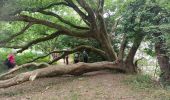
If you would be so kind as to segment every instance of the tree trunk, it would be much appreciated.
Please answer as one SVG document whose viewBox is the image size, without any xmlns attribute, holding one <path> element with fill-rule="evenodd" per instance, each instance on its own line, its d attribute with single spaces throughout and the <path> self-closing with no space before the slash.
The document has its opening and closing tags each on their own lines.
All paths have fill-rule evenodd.
<svg viewBox="0 0 170 100">
<path fill-rule="evenodd" d="M 136 36 L 134 40 L 133 44 L 127 56 L 125 63 L 127 67 L 127 68 L 129 71 L 129 73 L 137 73 L 137 66 L 135 66 L 134 62 L 134 58 L 137 51 L 145 35 L 140 33 L 138 33 L 140 34 Z"/>
<path fill-rule="evenodd" d="M 111 41 L 107 34 L 100 33 L 101 37 L 100 35 L 100 39 L 98 39 L 100 43 L 102 48 L 106 53 L 106 55 L 108 59 L 108 61 L 113 61 L 117 59 L 117 55 L 113 48 Z"/>
<path fill-rule="evenodd" d="M 48 77 L 62 75 L 81 75 L 85 73 L 95 71 L 107 69 L 118 70 L 126 72 L 125 68 L 124 68 L 123 64 L 115 64 L 112 62 L 104 62 L 88 63 L 83 63 L 81 62 L 77 64 L 64 65 L 52 66 L 52 65 L 48 67 L 24 73 L 19 74 L 14 77 L 7 80 L 0 81 L 0 88 L 4 88 L 19 84 L 20 84 L 27 81 L 31 80 L 32 81 L 36 79 L 37 78 L 44 77 Z"/>
<path fill-rule="evenodd" d="M 160 68 L 161 72 L 162 72 L 160 76 L 161 81 L 164 83 L 165 83 L 165 85 L 168 83 L 170 83 L 170 65 L 169 61 L 170 61 L 169 57 L 167 55 L 167 50 L 165 42 L 163 39 L 159 38 L 157 42 L 155 44 L 155 48 L 156 54 Z"/>
<path fill-rule="evenodd" d="M 124 61 L 123 60 L 125 52 L 125 50 L 127 43 L 128 43 L 126 38 L 126 34 L 124 34 L 123 38 L 119 51 L 118 56 L 118 60 Z"/>
</svg>

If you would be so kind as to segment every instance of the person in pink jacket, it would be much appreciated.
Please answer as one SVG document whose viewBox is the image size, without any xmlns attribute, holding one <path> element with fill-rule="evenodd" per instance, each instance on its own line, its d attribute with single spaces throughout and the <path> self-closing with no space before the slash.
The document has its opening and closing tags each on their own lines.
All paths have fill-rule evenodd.
<svg viewBox="0 0 170 100">
<path fill-rule="evenodd" d="M 14 68 L 16 64 L 15 61 L 15 57 L 13 53 L 9 54 L 6 61 L 5 62 L 5 63 L 8 67 L 8 69 Z"/>
<path fill-rule="evenodd" d="M 15 63 L 15 59 L 14 54 L 9 54 L 8 57 L 8 61 L 9 59 L 10 63 L 14 64 Z"/>
</svg>

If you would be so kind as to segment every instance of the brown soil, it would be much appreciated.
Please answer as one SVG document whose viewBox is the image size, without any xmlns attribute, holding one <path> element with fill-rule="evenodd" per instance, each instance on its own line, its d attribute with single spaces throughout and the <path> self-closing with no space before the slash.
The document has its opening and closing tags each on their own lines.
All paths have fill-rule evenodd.
<svg viewBox="0 0 170 100">
<path fill-rule="evenodd" d="M 0 89 L 0 100 L 152 100 L 149 92 L 145 91 L 136 91 L 131 88 L 123 82 L 122 81 L 126 79 L 129 76 L 122 74 L 114 74 L 110 72 L 104 71 L 97 71 L 99 72 L 95 72 L 89 73 L 85 75 L 77 77 L 67 76 L 48 78 L 44 78 L 38 79 L 32 82 L 26 82 L 22 84 L 4 89 Z"/>
</svg>

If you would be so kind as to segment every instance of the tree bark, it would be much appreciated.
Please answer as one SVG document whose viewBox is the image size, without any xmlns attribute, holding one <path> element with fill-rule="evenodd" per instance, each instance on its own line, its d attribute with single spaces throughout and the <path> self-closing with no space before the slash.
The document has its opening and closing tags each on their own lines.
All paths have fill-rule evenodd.
<svg viewBox="0 0 170 100">
<path fill-rule="evenodd" d="M 169 63 L 170 60 L 167 54 L 167 50 L 165 41 L 159 37 L 158 38 L 158 39 L 155 44 L 155 50 L 158 61 L 160 68 L 161 72 L 162 72 L 160 76 L 161 81 L 165 83 L 165 85 L 168 83 L 170 83 L 170 61 Z"/>
<path fill-rule="evenodd" d="M 107 56 L 109 61 L 113 61 L 117 60 L 117 53 L 114 51 L 111 39 L 109 36 L 109 33 L 107 32 L 105 20 L 104 21 L 103 15 L 103 7 L 101 7 L 102 9 L 98 10 L 100 11 L 95 15 L 99 15 L 97 16 L 99 23 L 99 27 L 98 25 L 99 30 L 97 31 L 100 31 L 96 33 L 99 33 L 99 38 L 100 36 L 99 40 L 100 38 L 99 42 L 100 42 L 103 49 L 107 54 L 105 55 Z M 103 6 L 103 3 L 101 3 L 101 6 Z"/>
<path fill-rule="evenodd" d="M 67 75 L 65 74 L 72 75 L 81 75 L 85 73 L 95 71 L 107 69 L 118 70 L 124 71 L 124 72 L 126 71 L 124 66 L 122 65 L 124 64 L 115 64 L 112 62 L 103 62 L 89 63 L 85 63 L 79 62 L 81 63 L 66 65 L 60 65 L 56 66 L 52 65 L 48 67 L 24 73 L 19 74 L 12 78 L 7 80 L 0 81 L 0 88 L 5 88 L 15 85 L 20 84 L 27 81 L 31 80 L 32 81 L 36 79 L 36 78 L 47 77 L 62 75 Z"/>
<path fill-rule="evenodd" d="M 20 66 L 16 66 L 16 67 L 12 69 L 7 72 L 0 75 L 0 80 L 3 79 L 7 79 L 13 77 L 9 75 L 16 73 L 21 70 L 25 68 L 29 68 L 32 67 L 36 69 L 37 67 L 37 69 L 46 67 L 49 65 L 46 63 L 39 63 L 41 64 L 35 63 L 26 63 L 28 64 L 24 64 Z"/>
<path fill-rule="evenodd" d="M 106 54 L 107 59 L 108 57 L 108 61 L 115 61 L 117 59 L 117 55 L 113 48 L 111 41 L 107 34 L 102 33 L 99 35 L 103 35 L 99 37 L 101 38 L 98 39 L 100 43 L 102 48 L 105 52 Z"/>
<path fill-rule="evenodd" d="M 127 43 L 126 35 L 124 34 L 123 38 L 119 51 L 118 56 L 118 60 L 122 60 L 123 62 L 124 55 L 125 51 L 124 53 Z"/>
<path fill-rule="evenodd" d="M 137 51 L 145 35 L 140 33 L 135 37 L 135 38 L 132 46 L 128 54 L 125 62 L 128 69 L 130 73 L 135 73 L 133 72 L 137 73 L 137 66 L 135 66 L 134 62 L 134 58 Z"/>
</svg>

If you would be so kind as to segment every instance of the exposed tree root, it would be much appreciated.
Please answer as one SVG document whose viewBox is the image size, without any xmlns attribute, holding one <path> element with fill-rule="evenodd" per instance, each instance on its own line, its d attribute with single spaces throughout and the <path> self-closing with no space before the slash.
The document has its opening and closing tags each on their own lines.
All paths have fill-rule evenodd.
<svg viewBox="0 0 170 100">
<path fill-rule="evenodd" d="M 115 64 L 112 62 L 104 62 L 88 63 L 83 63 L 81 62 L 77 64 L 65 65 L 56 65 L 58 66 L 50 65 L 50 66 L 45 68 L 39 69 L 32 71 L 19 74 L 12 78 L 6 80 L 0 81 L 0 88 L 4 88 L 19 84 L 20 84 L 27 81 L 31 80 L 32 81 L 36 79 L 36 78 L 45 77 L 55 76 L 62 75 L 67 75 L 65 74 L 74 75 L 81 75 L 85 73 L 95 71 L 107 69 L 119 70 L 126 71 L 122 64 Z"/>
</svg>

